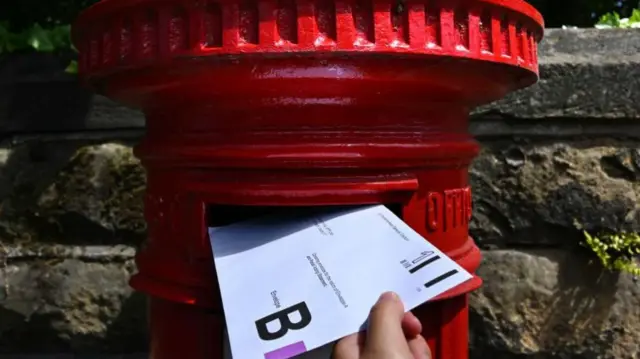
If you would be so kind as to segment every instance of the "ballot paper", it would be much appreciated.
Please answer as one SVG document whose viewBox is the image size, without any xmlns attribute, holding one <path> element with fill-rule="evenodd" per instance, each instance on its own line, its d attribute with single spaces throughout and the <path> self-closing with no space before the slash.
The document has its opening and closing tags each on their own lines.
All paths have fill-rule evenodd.
<svg viewBox="0 0 640 359">
<path fill-rule="evenodd" d="M 413 230 L 384 206 L 377 205 L 336 210 L 320 209 L 289 214 L 262 217 L 222 227 L 208 228 L 224 310 L 232 357 L 236 359 L 282 359 L 291 358 L 365 329 L 369 312 L 381 294 L 387 291 L 397 292 L 407 311 L 472 278 L 470 274 Z"/>
</svg>

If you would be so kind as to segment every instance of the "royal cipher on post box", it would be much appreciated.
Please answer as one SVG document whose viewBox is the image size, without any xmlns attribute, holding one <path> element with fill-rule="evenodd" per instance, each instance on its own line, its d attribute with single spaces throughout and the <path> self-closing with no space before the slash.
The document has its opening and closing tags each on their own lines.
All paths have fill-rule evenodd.
<svg viewBox="0 0 640 359">
<path fill-rule="evenodd" d="M 98 92 L 122 103 L 145 111 L 147 134 L 134 151 L 147 170 L 146 218 L 148 225 L 148 240 L 137 256 L 138 273 L 130 281 L 134 288 L 148 294 L 152 359 L 209 359 L 222 357 L 224 321 L 206 226 L 231 222 L 284 207 L 350 205 L 383 203 L 467 270 L 474 272 L 482 258 L 467 230 L 473 209 L 467 169 L 479 149 L 468 130 L 468 114 L 473 107 L 499 99 L 511 91 L 533 84 L 538 78 L 537 46 L 543 34 L 543 19 L 533 7 L 520 0 L 103 0 L 82 13 L 72 30 L 73 41 L 80 53 L 79 66 L 80 78 Z M 415 311 L 424 320 L 424 334 L 436 359 L 466 359 L 468 355 L 468 293 L 481 285 L 481 279 L 476 277 Z"/>
</svg>

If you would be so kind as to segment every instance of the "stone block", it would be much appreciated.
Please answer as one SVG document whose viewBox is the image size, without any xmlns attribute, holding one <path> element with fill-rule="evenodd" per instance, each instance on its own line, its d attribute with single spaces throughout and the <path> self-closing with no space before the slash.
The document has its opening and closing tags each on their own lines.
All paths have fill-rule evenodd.
<svg viewBox="0 0 640 359">
<path fill-rule="evenodd" d="M 575 30 L 547 29 L 539 49 L 540 61 L 540 83 L 509 95 L 504 99 L 476 110 L 475 114 L 479 117 L 490 114 L 511 118 L 547 120 L 551 118 L 574 119 L 585 121 L 596 119 L 640 119 L 640 102 L 636 101 L 640 82 L 640 29 L 622 30 L 579 29 Z"/>
<path fill-rule="evenodd" d="M 65 73 L 65 68 L 76 55 L 71 53 L 17 53 L 4 56 L 0 60 L 0 136 L 26 133 L 67 132 L 102 129 L 137 128 L 144 126 L 144 118 L 140 112 L 117 104 L 101 96 L 92 94 L 91 90 L 78 81 L 77 76 Z"/>
<path fill-rule="evenodd" d="M 558 250 L 520 251 L 510 250 L 484 251 L 484 261 L 478 273 L 485 279 L 484 287 L 471 295 L 470 337 L 471 359 L 504 359 L 527 358 L 553 359 L 558 358 L 591 359 L 635 359 L 640 355 L 640 284 L 629 275 L 603 271 L 600 265 L 574 252 Z"/>
<path fill-rule="evenodd" d="M 488 247 L 532 246 L 555 247 L 574 246 L 583 240 L 581 228 L 593 232 L 604 230 L 611 232 L 624 231 L 640 231 L 640 147 L 634 141 L 586 140 L 534 142 L 528 141 L 499 141 L 485 142 L 481 153 L 470 169 L 470 179 L 473 191 L 474 215 L 470 225 L 471 234 L 481 246 Z"/>
<path fill-rule="evenodd" d="M 146 300 L 142 294 L 133 292 L 127 285 L 128 279 L 135 269 L 133 258 L 135 248 L 123 246 L 107 246 L 77 247 L 54 245 L 27 246 L 6 246 L 9 264 L 0 274 L 0 287 L 9 289 L 0 301 L 0 353 L 58 353 L 63 352 L 84 353 L 97 353 L 104 352 L 127 353 L 147 351 L 146 336 Z"/>
<path fill-rule="evenodd" d="M 138 160 L 133 156 L 130 144 L 107 143 L 93 144 L 80 141 L 64 141 L 60 142 L 31 142 L 8 149 L 0 150 L 0 201 L 3 211 L 0 217 L 0 233 L 6 243 L 38 242 L 72 244 L 113 244 L 124 243 L 137 245 L 144 239 L 146 227 L 142 214 L 145 183 L 145 173 Z"/>
</svg>

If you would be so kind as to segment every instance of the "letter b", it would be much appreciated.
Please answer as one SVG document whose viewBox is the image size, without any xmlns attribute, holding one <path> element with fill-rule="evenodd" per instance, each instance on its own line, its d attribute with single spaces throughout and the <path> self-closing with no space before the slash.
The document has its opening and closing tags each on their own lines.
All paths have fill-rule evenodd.
<svg viewBox="0 0 640 359">
<path fill-rule="evenodd" d="M 260 338 L 266 341 L 275 340 L 281 338 L 290 330 L 299 330 L 304 328 L 311 322 L 312 316 L 305 302 L 302 302 L 267 316 L 256 321 L 256 327 Z M 280 323 L 280 328 L 275 332 L 271 333 L 267 327 L 267 324 L 277 319 Z M 301 318 L 297 323 L 292 323 L 288 315 L 295 312 L 299 312 Z"/>
</svg>

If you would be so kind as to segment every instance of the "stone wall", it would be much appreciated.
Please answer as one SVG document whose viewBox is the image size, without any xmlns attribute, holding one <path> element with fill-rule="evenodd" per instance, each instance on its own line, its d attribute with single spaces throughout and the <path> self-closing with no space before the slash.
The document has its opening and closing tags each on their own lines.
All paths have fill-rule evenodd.
<svg viewBox="0 0 640 359">
<path fill-rule="evenodd" d="M 470 231 L 484 251 L 484 261 L 479 273 L 485 280 L 485 286 L 471 296 L 471 346 L 473 358 L 640 358 L 640 284 L 628 275 L 603 271 L 590 253 L 579 246 L 582 236 L 575 223 L 589 230 L 640 231 L 640 100 L 640 31 L 548 30 L 541 52 L 541 83 L 474 112 L 471 128 L 484 148 L 471 170 L 475 212 Z M 52 104 L 25 108 L 13 104 L 14 88 L 22 86 L 28 95 L 28 81 L 14 79 L 0 83 L 0 128 L 3 132 L 0 153 L 0 240 L 7 262 L 4 274 L 0 268 L 0 286 L 6 285 L 10 292 L 0 299 L 0 353 L 62 352 L 89 353 L 132 353 L 146 350 L 145 299 L 128 288 L 127 279 L 134 270 L 133 255 L 144 237 L 145 227 L 141 214 L 145 175 L 130 149 L 142 132 L 144 120 L 137 112 L 120 107 L 101 97 L 87 95 L 77 111 L 67 111 L 65 117 L 49 118 Z M 75 102 L 87 94 L 74 94 Z M 69 81 L 62 76 L 51 81 Z"/>
</svg>

